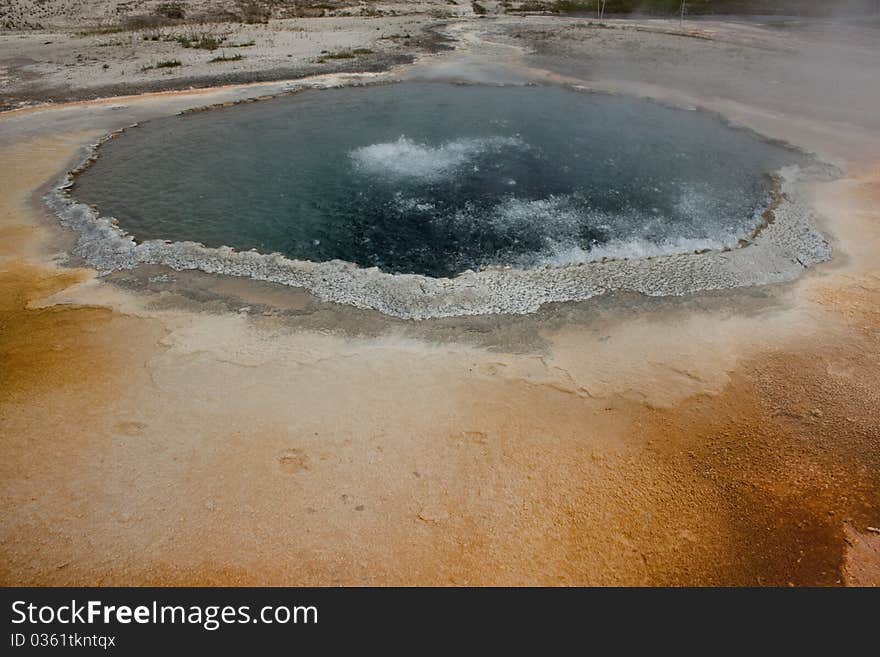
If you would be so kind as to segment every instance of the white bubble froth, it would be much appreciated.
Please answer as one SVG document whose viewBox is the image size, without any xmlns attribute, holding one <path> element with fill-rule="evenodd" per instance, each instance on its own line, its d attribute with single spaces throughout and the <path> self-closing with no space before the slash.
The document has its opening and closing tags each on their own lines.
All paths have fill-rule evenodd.
<svg viewBox="0 0 880 657">
<path fill-rule="evenodd" d="M 525 148 L 526 144 L 518 138 L 495 136 L 491 137 L 458 139 L 435 146 L 418 143 L 402 135 L 397 141 L 374 144 L 356 149 L 349 154 L 356 168 L 360 172 L 389 178 L 430 182 L 440 180 L 451 176 L 466 165 L 470 164 L 478 157 L 507 148 Z"/>
</svg>

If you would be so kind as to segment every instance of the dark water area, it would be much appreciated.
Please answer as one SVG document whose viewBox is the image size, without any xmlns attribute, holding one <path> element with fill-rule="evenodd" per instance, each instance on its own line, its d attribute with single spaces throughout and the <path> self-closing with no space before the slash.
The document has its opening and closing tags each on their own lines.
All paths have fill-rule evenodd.
<svg viewBox="0 0 880 657">
<path fill-rule="evenodd" d="M 280 253 L 294 259 L 321 261 L 339 259 L 392 272 L 447 276 L 486 266 L 527 267 L 588 261 L 603 257 L 637 257 L 732 246 L 757 225 L 768 198 L 769 174 L 802 158 L 798 154 L 730 127 L 711 115 L 668 108 L 641 100 L 547 87 L 462 86 L 443 83 L 401 84 L 308 91 L 267 101 L 148 122 L 103 145 L 97 162 L 78 178 L 73 196 L 118 219 L 122 228 L 139 240 L 163 239 Z"/>
</svg>

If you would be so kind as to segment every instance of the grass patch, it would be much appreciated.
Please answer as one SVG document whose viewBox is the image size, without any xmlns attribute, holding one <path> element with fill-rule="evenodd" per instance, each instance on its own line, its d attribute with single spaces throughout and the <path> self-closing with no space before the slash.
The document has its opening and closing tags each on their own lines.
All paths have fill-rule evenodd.
<svg viewBox="0 0 880 657">
<path fill-rule="evenodd" d="M 243 55 L 239 54 L 234 55 L 230 56 L 221 55 L 208 60 L 208 63 L 217 63 L 228 62 L 239 61 L 243 59 Z"/>
<path fill-rule="evenodd" d="M 145 68 L 141 69 L 145 71 L 155 69 L 162 69 L 173 68 L 182 66 L 182 62 L 179 60 L 165 60 L 157 63 L 153 65 L 144 67 Z"/>
<path fill-rule="evenodd" d="M 177 36 L 176 41 L 185 48 L 199 49 L 211 51 L 215 50 L 221 46 L 225 40 L 225 37 L 206 34 L 192 34 L 188 35 Z"/>
</svg>

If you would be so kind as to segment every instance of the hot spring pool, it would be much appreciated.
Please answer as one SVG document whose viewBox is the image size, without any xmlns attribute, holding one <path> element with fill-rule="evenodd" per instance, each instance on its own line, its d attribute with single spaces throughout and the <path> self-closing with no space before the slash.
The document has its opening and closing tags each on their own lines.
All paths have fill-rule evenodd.
<svg viewBox="0 0 880 657">
<path fill-rule="evenodd" d="M 317 262 L 340 260 L 388 272 L 450 278 L 468 269 L 509 266 L 520 269 L 585 262 L 606 258 L 633 258 L 733 247 L 756 229 L 769 202 L 770 174 L 802 158 L 791 151 L 734 128 L 707 114 L 678 110 L 631 98 L 583 93 L 556 87 L 504 87 L 407 83 L 303 92 L 258 103 L 150 121 L 103 145 L 98 160 L 78 178 L 73 195 L 111 217 L 138 241 L 159 239 L 282 254 L 290 259 Z"/>
<path fill-rule="evenodd" d="M 275 99 L 150 120 L 105 141 L 45 197 L 63 224 L 79 232 L 75 254 L 104 274 L 146 264 L 252 278 L 306 289 L 320 299 L 412 319 L 485 314 L 534 312 L 545 303 L 581 300 L 622 289 L 662 297 L 792 280 L 808 266 L 831 258 L 831 247 L 814 225 L 802 182 L 837 175 L 833 168 L 704 113 L 672 109 L 646 101 L 546 86 L 470 86 L 441 83 L 402 83 L 325 89 L 308 88 Z"/>
</svg>

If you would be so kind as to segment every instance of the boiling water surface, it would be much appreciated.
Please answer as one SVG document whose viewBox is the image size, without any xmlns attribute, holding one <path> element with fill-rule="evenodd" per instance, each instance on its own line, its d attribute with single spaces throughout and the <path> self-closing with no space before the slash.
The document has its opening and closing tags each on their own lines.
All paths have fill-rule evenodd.
<svg viewBox="0 0 880 657">
<path fill-rule="evenodd" d="M 148 122 L 101 147 L 99 160 L 79 178 L 73 195 L 113 217 L 137 239 L 193 240 L 205 244 L 280 253 L 295 259 L 318 261 L 339 259 L 388 271 L 449 277 L 467 269 L 505 265 L 522 267 L 579 262 L 606 257 L 635 257 L 731 246 L 757 226 L 768 198 L 769 174 L 799 159 L 795 154 L 701 113 L 672 109 L 636 99 L 584 93 L 553 87 L 502 87 L 407 83 L 391 85 L 308 91 L 267 101 Z"/>
</svg>

